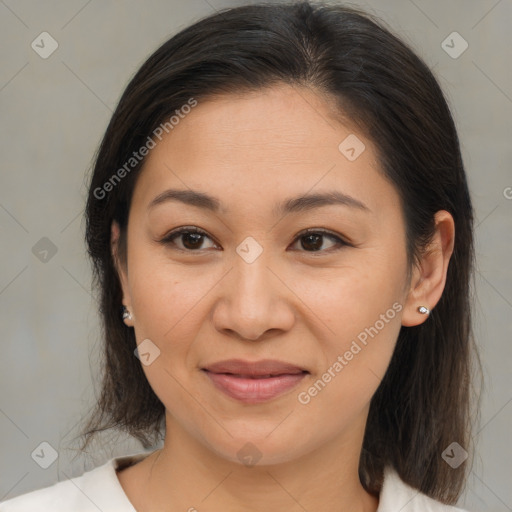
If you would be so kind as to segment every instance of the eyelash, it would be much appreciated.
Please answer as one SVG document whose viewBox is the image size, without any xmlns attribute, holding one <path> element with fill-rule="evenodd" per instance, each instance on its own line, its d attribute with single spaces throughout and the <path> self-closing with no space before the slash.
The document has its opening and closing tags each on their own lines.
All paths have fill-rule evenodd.
<svg viewBox="0 0 512 512">
<path fill-rule="evenodd" d="M 352 247 L 352 245 L 340 237 L 329 231 L 318 229 L 310 228 L 299 233 L 294 240 L 294 244 L 303 237 L 313 234 L 322 235 L 331 239 L 337 243 L 337 248 L 336 246 L 326 250 L 310 251 L 303 250 L 299 252 L 309 253 L 313 255 L 318 254 L 323 254 L 338 250 L 345 246 Z M 189 249 L 182 249 L 176 246 L 174 239 L 184 234 L 196 233 L 202 235 L 211 239 L 211 237 L 204 231 L 198 228 L 191 226 L 193 227 L 185 227 L 179 228 L 171 232 L 158 242 L 166 246 L 173 245 L 176 250 L 189 253 L 205 251 L 207 249 L 199 249 L 195 250 Z"/>
</svg>

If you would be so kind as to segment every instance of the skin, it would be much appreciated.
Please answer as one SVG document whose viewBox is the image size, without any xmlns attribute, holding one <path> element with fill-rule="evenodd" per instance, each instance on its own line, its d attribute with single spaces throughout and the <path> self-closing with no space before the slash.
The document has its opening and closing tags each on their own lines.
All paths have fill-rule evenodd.
<svg viewBox="0 0 512 512">
<path fill-rule="evenodd" d="M 122 487 L 138 512 L 161 510 L 238 511 L 246 512 L 276 510 L 316 512 L 326 510 L 376 511 L 379 499 L 365 491 L 358 478 L 358 464 L 370 401 L 388 366 L 401 326 L 415 326 L 429 319 L 416 310 L 421 304 L 433 309 L 442 294 L 454 239 L 454 220 L 446 210 L 436 213 L 436 232 L 430 248 L 407 281 L 405 229 L 398 193 L 380 172 L 373 144 L 353 127 L 338 121 L 328 100 L 313 90 L 282 85 L 254 93 L 224 96 L 201 102 L 150 152 L 135 187 L 128 223 L 127 266 L 116 261 L 123 289 L 123 301 L 133 317 L 125 322 L 134 328 L 138 344 L 148 337 L 161 351 L 152 364 L 142 367 L 150 384 L 166 408 L 166 434 L 164 447 L 135 465 L 117 473 Z M 311 372 L 295 389 L 262 404 L 244 404 L 217 391 L 200 367 L 227 358 L 254 360 L 273 358 L 291 362 Z M 298 393 L 308 390 L 366 328 L 373 325 L 395 302 L 403 307 L 307 405 L 298 402 Z M 277 217 L 271 212 L 275 203 L 293 196 L 334 189 L 357 198 L 371 210 L 366 212 L 340 204 Z M 147 211 L 149 201 L 168 188 L 201 190 L 220 199 L 223 208 L 216 213 L 172 200 Z M 190 238 L 181 236 L 174 240 L 176 247 L 158 243 L 171 229 L 193 225 L 207 232 L 199 249 L 191 249 Z M 300 232 L 308 227 L 327 230 L 353 244 L 342 247 L 328 237 L 318 240 L 319 252 L 310 249 Z M 355 161 L 349 161 L 337 147 L 350 134 L 356 134 L 366 148 Z M 250 265 L 235 250 L 250 235 L 264 250 Z M 249 441 L 256 447 L 262 458 L 252 467 L 242 464 L 236 453 Z M 112 224 L 112 255 L 117 258 L 118 225 Z"/>
</svg>

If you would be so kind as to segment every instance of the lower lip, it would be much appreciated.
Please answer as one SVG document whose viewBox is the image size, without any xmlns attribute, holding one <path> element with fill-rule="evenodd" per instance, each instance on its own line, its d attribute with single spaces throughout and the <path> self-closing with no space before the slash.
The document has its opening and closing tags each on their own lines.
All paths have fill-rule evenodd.
<svg viewBox="0 0 512 512">
<path fill-rule="evenodd" d="M 228 374 L 214 373 L 204 370 L 215 386 L 229 396 L 242 402 L 251 404 L 260 403 L 270 400 L 292 389 L 305 377 L 307 373 L 303 372 L 299 374 L 289 374 L 266 378 L 243 378 Z"/>
</svg>

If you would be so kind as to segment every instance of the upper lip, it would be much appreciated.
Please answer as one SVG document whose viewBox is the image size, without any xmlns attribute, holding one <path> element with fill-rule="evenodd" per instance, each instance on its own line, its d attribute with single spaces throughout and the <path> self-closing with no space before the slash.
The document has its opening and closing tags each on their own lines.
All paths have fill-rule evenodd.
<svg viewBox="0 0 512 512">
<path fill-rule="evenodd" d="M 298 374 L 308 371 L 293 364 L 283 361 L 267 359 L 252 362 L 239 359 L 230 359 L 210 364 L 202 369 L 215 373 L 228 373 L 236 375 L 261 376 L 291 374 Z"/>
</svg>

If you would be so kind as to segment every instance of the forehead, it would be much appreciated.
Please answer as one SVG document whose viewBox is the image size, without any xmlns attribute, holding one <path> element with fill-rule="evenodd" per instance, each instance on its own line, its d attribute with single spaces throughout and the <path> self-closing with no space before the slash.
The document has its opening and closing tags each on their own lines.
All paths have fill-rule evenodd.
<svg viewBox="0 0 512 512">
<path fill-rule="evenodd" d="M 355 131 L 344 124 L 340 123 L 340 116 L 335 112 L 333 101 L 307 88 L 281 84 L 262 90 L 236 94 L 225 94 L 201 101 L 185 118 L 173 132 L 176 146 L 182 143 L 193 143 L 197 136 L 201 136 L 201 147 L 197 148 L 202 152 L 213 150 L 219 155 L 223 150 L 227 153 L 240 152 L 258 147 L 261 157 L 277 158 L 279 152 L 285 157 L 287 148 L 292 147 L 294 153 L 300 151 L 302 157 L 317 146 L 327 157 L 337 150 L 341 133 Z"/>
<path fill-rule="evenodd" d="M 166 188 L 176 188 L 208 191 L 214 196 L 223 198 L 222 205 L 226 212 L 228 203 L 242 208 L 257 200 L 263 204 L 267 198 L 274 206 L 276 197 L 282 198 L 319 189 L 336 189 L 357 198 L 371 207 L 391 193 L 391 200 L 396 201 L 396 194 L 391 186 L 381 175 L 372 143 L 352 127 L 342 123 L 329 100 L 309 89 L 282 85 L 260 91 L 234 95 L 224 95 L 200 102 L 174 126 L 148 154 L 132 200 L 147 204 Z M 359 155 L 351 161 L 344 152 L 347 139 Z"/>
</svg>

